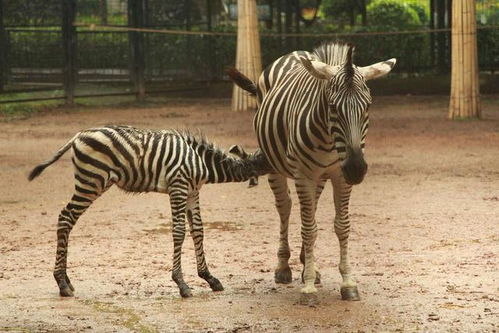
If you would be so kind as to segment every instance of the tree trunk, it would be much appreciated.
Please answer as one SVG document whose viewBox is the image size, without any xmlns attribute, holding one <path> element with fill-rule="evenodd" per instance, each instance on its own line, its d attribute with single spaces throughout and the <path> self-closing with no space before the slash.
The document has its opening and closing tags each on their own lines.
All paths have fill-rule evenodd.
<svg viewBox="0 0 499 333">
<path fill-rule="evenodd" d="M 250 79 L 256 82 L 262 70 L 259 34 L 258 29 L 258 22 L 256 0 L 238 0 L 238 24 L 237 43 L 236 68 L 244 74 Z M 240 88 L 234 84 L 233 92 L 232 105 L 233 111 L 245 111 L 257 108 L 256 98 Z"/>
<path fill-rule="evenodd" d="M 481 114 L 480 109 L 478 70 L 475 5 L 474 0 L 461 0 L 452 2 L 452 61 L 451 92 L 449 112 L 448 118 L 452 119 L 475 118 L 480 118 Z"/>
</svg>

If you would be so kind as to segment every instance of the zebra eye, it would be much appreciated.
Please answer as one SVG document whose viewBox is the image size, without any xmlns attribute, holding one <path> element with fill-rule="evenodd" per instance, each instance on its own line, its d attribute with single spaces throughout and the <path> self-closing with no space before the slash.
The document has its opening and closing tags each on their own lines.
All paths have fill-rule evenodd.
<svg viewBox="0 0 499 333">
<path fill-rule="evenodd" d="M 335 112 L 337 111 L 337 110 L 334 104 L 329 104 L 330 109 Z"/>
</svg>

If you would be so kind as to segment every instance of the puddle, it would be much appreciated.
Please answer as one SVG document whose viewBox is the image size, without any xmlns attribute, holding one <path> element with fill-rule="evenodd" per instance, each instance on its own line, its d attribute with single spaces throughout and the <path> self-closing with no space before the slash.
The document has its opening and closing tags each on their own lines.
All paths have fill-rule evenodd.
<svg viewBox="0 0 499 333">
<path fill-rule="evenodd" d="M 157 333 L 158 331 L 156 328 L 147 326 L 140 323 L 141 317 L 134 312 L 130 309 L 123 308 L 113 304 L 109 302 L 103 302 L 91 300 L 83 300 L 82 303 L 93 308 L 97 311 L 103 313 L 108 313 L 117 314 L 118 318 L 116 319 L 118 324 L 134 332 L 149 333 Z"/>
</svg>

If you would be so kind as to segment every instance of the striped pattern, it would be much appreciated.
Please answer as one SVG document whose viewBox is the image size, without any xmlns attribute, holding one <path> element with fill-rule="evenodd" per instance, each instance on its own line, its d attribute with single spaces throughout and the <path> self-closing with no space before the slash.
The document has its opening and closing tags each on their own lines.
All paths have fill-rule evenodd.
<svg viewBox="0 0 499 333">
<path fill-rule="evenodd" d="M 275 204 L 281 220 L 277 267 L 274 280 L 279 283 L 291 283 L 291 272 L 288 262 L 290 255 L 288 239 L 288 229 L 291 201 L 286 178 L 294 178 L 301 208 L 302 234 L 302 247 L 301 260 L 304 264 L 303 279 L 306 286 L 301 290 L 304 295 L 317 293 L 314 284 L 320 280 L 316 272 L 313 249 L 317 235 L 317 225 L 315 219 L 317 203 L 327 180 L 331 180 L 334 190 L 334 201 L 336 212 L 334 223 L 335 231 L 340 243 L 340 260 L 339 269 L 343 278 L 342 295 L 345 299 L 358 299 L 356 284 L 352 277 L 348 257 L 348 239 L 350 228 L 348 208 L 352 186 L 346 180 L 345 171 L 364 168 L 358 184 L 368 168 L 362 157 L 368 128 L 368 109 L 371 102 L 371 96 L 363 72 L 352 63 L 353 47 L 338 43 L 327 43 L 312 52 L 297 51 L 281 57 L 264 70 L 259 79 L 256 90 L 259 107 L 254 119 L 254 126 L 260 146 L 270 164 L 277 173 L 269 175 L 270 186 L 275 196 Z M 245 82 L 246 87 L 252 87 L 247 82 L 231 75 L 235 82 Z"/>
<path fill-rule="evenodd" d="M 209 273 L 203 250 L 203 230 L 199 204 L 199 190 L 204 183 L 242 182 L 268 172 L 268 165 L 261 151 L 251 154 L 243 153 L 244 159 L 232 157 L 202 139 L 198 139 L 188 133 L 174 130 L 151 131 L 122 126 L 109 126 L 100 128 L 89 129 L 78 133 L 55 154 L 53 158 L 34 168 L 29 176 L 29 180 L 34 179 L 48 166 L 55 162 L 68 150 L 72 147 L 75 182 L 75 191 L 69 203 L 60 213 L 57 234 L 58 241 L 54 276 L 59 286 L 61 296 L 72 296 L 74 290 L 66 274 L 68 241 L 69 234 L 78 219 L 95 200 L 114 184 L 128 192 L 157 192 L 169 194 L 173 220 L 173 233 L 174 247 L 172 277 L 179 287 L 181 295 L 186 297 L 192 294 L 183 279 L 181 267 L 181 250 L 185 235 L 185 219 L 187 215 L 191 234 L 194 242 L 199 276 L 206 280 L 214 291 L 223 290 L 221 283 Z"/>
</svg>

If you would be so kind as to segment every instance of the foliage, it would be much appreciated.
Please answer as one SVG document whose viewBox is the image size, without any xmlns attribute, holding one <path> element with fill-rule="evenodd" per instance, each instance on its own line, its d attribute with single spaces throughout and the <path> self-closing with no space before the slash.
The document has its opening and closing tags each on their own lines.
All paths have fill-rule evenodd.
<svg viewBox="0 0 499 333">
<path fill-rule="evenodd" d="M 408 7 L 414 10 L 417 14 L 421 25 L 427 25 L 429 21 L 429 16 L 428 18 L 427 10 L 424 6 L 419 3 L 412 2 L 414 3 L 408 3 Z"/>
<path fill-rule="evenodd" d="M 61 16 L 60 14 L 62 10 L 61 5 L 62 2 L 57 0 L 3 0 L 4 20 L 4 25 L 59 25 L 61 22 Z"/>
<path fill-rule="evenodd" d="M 399 30 L 421 25 L 421 22 L 417 11 L 407 5 L 402 4 L 395 0 L 375 0 L 368 5 L 367 9 L 369 18 L 371 25 L 376 26 L 378 31 L 389 30 Z"/>
<path fill-rule="evenodd" d="M 356 16 L 364 11 L 366 7 L 367 0 L 322 0 L 322 10 L 325 15 L 334 20 L 332 21 L 338 22 L 343 25 L 342 22 L 350 20 L 357 21 Z"/>
<path fill-rule="evenodd" d="M 477 35 L 478 53 L 479 63 L 484 63 L 489 65 L 484 69 L 495 69 L 499 68 L 499 29 L 488 28 L 490 29 L 478 29 Z"/>
</svg>

